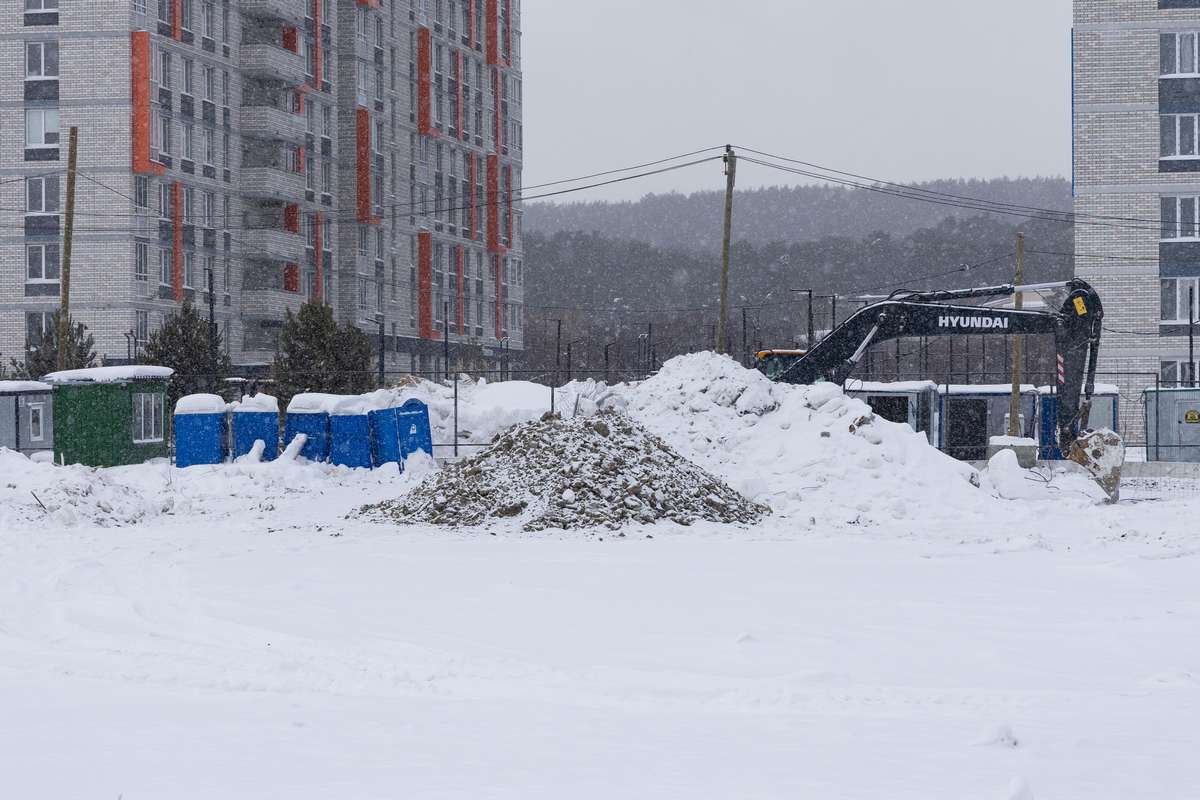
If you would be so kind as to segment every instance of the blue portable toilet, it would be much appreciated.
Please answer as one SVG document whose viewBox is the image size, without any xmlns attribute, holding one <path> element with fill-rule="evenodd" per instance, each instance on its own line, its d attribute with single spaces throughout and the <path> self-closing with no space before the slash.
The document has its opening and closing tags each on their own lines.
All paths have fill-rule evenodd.
<svg viewBox="0 0 1200 800">
<path fill-rule="evenodd" d="M 333 404 L 329 414 L 329 461 L 336 465 L 354 468 L 372 468 L 372 447 L 369 404 L 360 397 L 348 396 Z"/>
<path fill-rule="evenodd" d="M 182 397 L 177 401 L 174 411 L 175 462 L 177 467 L 182 468 L 198 465 L 214 465 L 223 463 L 228 454 L 228 407 L 223 398 L 213 394 L 193 394 Z"/>
<path fill-rule="evenodd" d="M 265 394 L 257 394 L 251 397 L 243 397 L 233 410 L 233 454 L 235 458 L 250 453 L 256 441 L 262 440 L 265 446 L 262 457 L 265 462 L 278 458 L 279 446 L 279 438 L 278 425 L 279 421 L 278 402 L 276 398 Z"/>
<path fill-rule="evenodd" d="M 398 434 L 401 457 L 405 459 L 411 454 L 421 450 L 432 456 L 433 452 L 432 438 L 428 407 L 425 403 L 415 399 L 409 399 L 397 411 Z"/>
<path fill-rule="evenodd" d="M 1039 400 L 1039 458 L 1046 460 L 1061 460 L 1065 457 L 1058 445 L 1058 397 L 1054 387 L 1043 386 L 1038 388 Z M 1101 384 L 1097 383 L 1094 388 L 1089 423 L 1090 429 L 1109 429 L 1119 434 L 1119 387 L 1115 385 Z"/>
<path fill-rule="evenodd" d="M 298 455 L 313 462 L 323 462 L 328 460 L 330 451 L 330 416 L 328 410 L 329 406 L 338 400 L 338 396 L 316 393 L 303 393 L 293 397 L 288 406 L 285 427 L 285 446 L 290 445 L 297 435 L 302 434 L 306 435 L 306 441 Z"/>
<path fill-rule="evenodd" d="M 377 467 L 390 463 L 397 463 L 403 466 L 398 433 L 397 409 L 393 408 L 372 410 L 369 414 L 371 444 L 373 465 Z"/>
</svg>

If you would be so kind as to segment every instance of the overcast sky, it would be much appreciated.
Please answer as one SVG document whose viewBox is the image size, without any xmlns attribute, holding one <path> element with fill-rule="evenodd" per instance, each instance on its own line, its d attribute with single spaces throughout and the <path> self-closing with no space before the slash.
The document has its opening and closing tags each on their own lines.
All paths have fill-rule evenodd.
<svg viewBox="0 0 1200 800">
<path fill-rule="evenodd" d="M 906 181 L 950 177 L 1070 175 L 1070 0 L 906 0 L 736 0 L 522 0 L 526 186 L 731 142 L 881 178 Z M 636 198 L 647 192 L 688 191 L 723 186 L 719 163 L 593 192 L 570 195 L 567 199 Z M 748 164 L 739 170 L 739 187 L 788 183 L 791 177 Z"/>
</svg>

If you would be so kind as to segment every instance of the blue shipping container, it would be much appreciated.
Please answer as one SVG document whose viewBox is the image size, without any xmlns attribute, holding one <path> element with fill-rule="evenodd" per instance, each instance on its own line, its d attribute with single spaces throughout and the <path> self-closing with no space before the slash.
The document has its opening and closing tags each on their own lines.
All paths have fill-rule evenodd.
<svg viewBox="0 0 1200 800">
<path fill-rule="evenodd" d="M 175 414 L 174 419 L 174 431 L 176 454 L 176 467 L 183 468 L 198 465 L 213 465 L 223 463 L 227 455 L 227 416 L 224 412 L 211 414 Z"/>
<path fill-rule="evenodd" d="M 278 413 L 257 411 L 249 412 L 235 410 L 233 414 L 234 448 L 234 458 L 250 453 L 256 441 L 260 440 L 264 441 L 263 461 L 270 461 L 278 457 L 279 448 Z"/>
<path fill-rule="evenodd" d="M 333 464 L 355 468 L 372 468 L 370 424 L 368 414 L 361 415 L 331 415 L 329 419 L 330 433 L 330 460 Z"/>
<path fill-rule="evenodd" d="M 330 416 L 325 413 L 305 413 L 289 412 L 286 417 L 285 430 L 285 443 L 290 444 L 298 434 L 305 434 L 307 441 L 300 451 L 299 456 L 315 462 L 323 462 L 328 460 L 330 439 Z"/>
</svg>

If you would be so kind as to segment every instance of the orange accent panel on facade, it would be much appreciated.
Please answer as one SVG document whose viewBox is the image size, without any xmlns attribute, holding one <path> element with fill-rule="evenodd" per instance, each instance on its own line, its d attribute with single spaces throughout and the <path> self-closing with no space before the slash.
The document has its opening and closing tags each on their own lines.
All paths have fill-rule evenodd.
<svg viewBox="0 0 1200 800">
<path fill-rule="evenodd" d="M 359 106 L 356 110 L 356 161 L 357 189 L 356 200 L 357 222 L 372 223 L 371 202 L 371 124 L 369 111 Z"/>
<path fill-rule="evenodd" d="M 468 40 L 469 44 L 473 49 L 477 36 L 477 16 L 476 9 L 478 0 L 464 0 L 468 5 Z"/>
<path fill-rule="evenodd" d="M 136 174 L 162 175 L 166 171 L 163 166 L 154 162 L 151 157 L 151 58 L 150 35 L 148 31 L 136 31 L 131 34 L 131 66 L 132 83 L 131 88 L 132 110 L 132 171 Z"/>
<path fill-rule="evenodd" d="M 476 232 L 478 229 L 477 223 L 478 219 L 477 198 L 478 198 L 477 185 L 477 156 L 473 153 L 468 153 L 469 159 L 469 183 L 470 187 L 469 208 L 469 238 L 473 240 L 477 239 Z"/>
<path fill-rule="evenodd" d="M 432 234 L 428 231 L 419 231 L 418 236 L 418 328 L 420 337 L 426 339 L 437 339 L 433 327 L 432 290 L 432 277 L 433 267 L 432 263 L 433 251 Z"/>
<path fill-rule="evenodd" d="M 284 49 L 294 53 L 299 53 L 298 28 L 294 26 L 284 26 L 282 33 L 282 45 Z"/>
<path fill-rule="evenodd" d="M 299 265 L 295 263 L 290 262 L 285 265 L 283 277 L 283 287 L 286 292 L 297 293 L 300 291 L 300 276 Z"/>
<path fill-rule="evenodd" d="M 460 140 L 465 140 L 468 138 L 467 133 L 464 129 L 464 99 L 465 95 L 464 86 L 464 81 L 466 80 L 464 54 L 461 50 L 456 51 L 457 92 L 457 111 L 456 128 L 458 132 Z"/>
<path fill-rule="evenodd" d="M 183 280 L 183 265 L 184 261 L 183 240 L 183 186 L 181 182 L 175 181 L 172 188 L 173 245 L 172 258 L 172 278 L 174 294 L 174 300 L 181 303 L 184 299 Z"/>
<path fill-rule="evenodd" d="M 315 275 L 314 300 L 319 304 L 324 302 L 324 266 L 323 215 L 317 212 L 314 216 L 315 229 L 314 234 L 314 271 Z"/>
<path fill-rule="evenodd" d="M 515 234 L 513 226 L 513 168 L 511 164 L 505 164 L 505 203 L 506 229 L 508 233 L 509 245 L 511 247 L 515 239 Z"/>
<path fill-rule="evenodd" d="M 182 41 L 182 0 L 173 0 L 172 5 L 172 37 L 178 41 Z"/>
<path fill-rule="evenodd" d="M 507 66 L 511 66 L 513 62 L 512 51 L 512 13 L 514 0 L 507 0 L 504 9 L 504 22 L 503 63 Z"/>
<path fill-rule="evenodd" d="M 499 15 L 498 0 L 485 0 L 485 46 L 486 60 L 489 65 L 499 65 L 500 61 L 499 54 Z"/>
<path fill-rule="evenodd" d="M 433 51 L 431 30 L 425 26 L 418 29 L 417 40 L 417 124 L 419 134 L 431 136 L 436 134 L 432 119 L 432 84 L 431 75 Z"/>
<path fill-rule="evenodd" d="M 459 335 L 465 335 L 465 284 L 464 267 L 465 256 L 464 245 L 456 245 L 456 303 L 457 317 L 456 321 Z"/>
<path fill-rule="evenodd" d="M 500 170 L 499 155 L 487 155 L 487 171 L 486 175 L 487 185 L 485 198 L 487 205 L 487 245 L 489 252 L 500 253 L 504 251 L 501 244 L 500 231 L 501 194 L 500 189 Z"/>
<path fill-rule="evenodd" d="M 293 233 L 300 233 L 300 212 L 299 205 L 294 203 L 284 205 L 284 229 Z"/>
</svg>

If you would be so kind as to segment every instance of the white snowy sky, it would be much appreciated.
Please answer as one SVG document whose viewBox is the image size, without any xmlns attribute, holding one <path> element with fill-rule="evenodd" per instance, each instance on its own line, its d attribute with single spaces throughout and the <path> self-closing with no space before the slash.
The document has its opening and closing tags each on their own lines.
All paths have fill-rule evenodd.
<svg viewBox="0 0 1200 800">
<path fill-rule="evenodd" d="M 522 0 L 526 159 L 526 186 L 731 142 L 878 177 L 901 180 L 1012 175 L 1070 175 L 1070 0 L 911 0 L 907 2 L 819 0 Z M 655 191 L 687 191 L 722 186 L 720 163 L 572 196 L 567 199 L 624 199 Z M 788 182 L 789 176 L 747 164 L 739 173 L 740 187 Z"/>
</svg>

